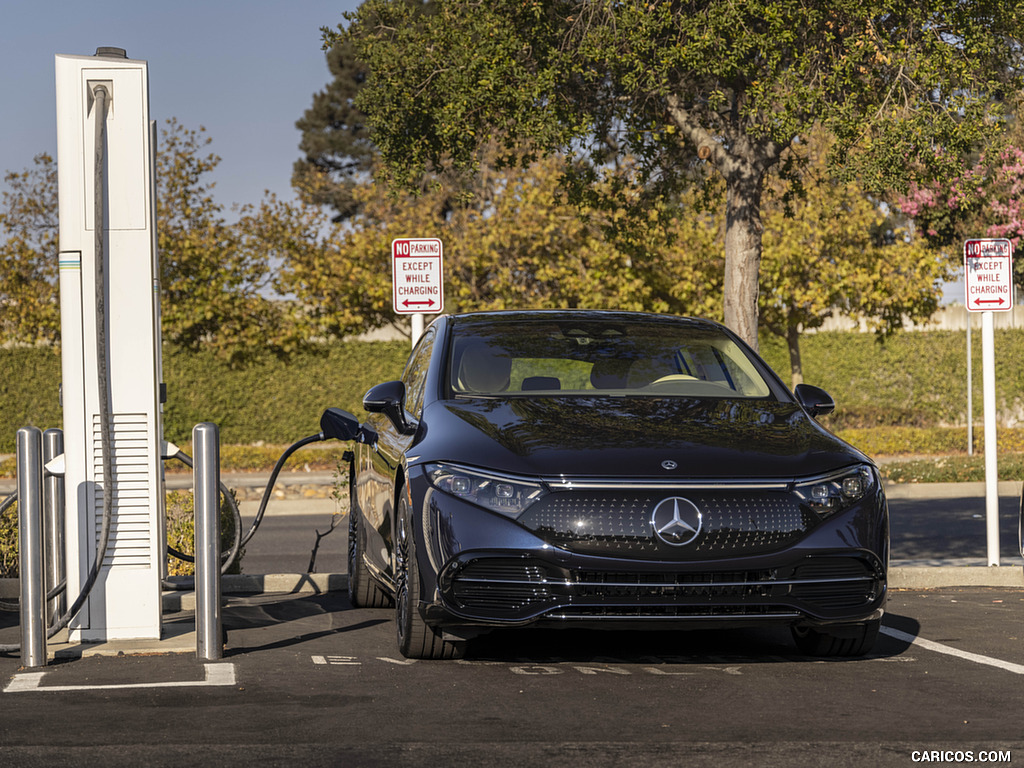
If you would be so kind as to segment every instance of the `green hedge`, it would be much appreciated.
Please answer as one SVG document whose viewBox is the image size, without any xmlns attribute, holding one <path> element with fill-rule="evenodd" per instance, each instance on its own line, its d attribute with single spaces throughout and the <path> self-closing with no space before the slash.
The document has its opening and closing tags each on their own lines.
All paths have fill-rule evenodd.
<svg viewBox="0 0 1024 768">
<path fill-rule="evenodd" d="M 831 428 L 883 426 L 921 426 L 966 425 L 967 377 L 966 333 L 962 332 L 904 332 L 880 342 L 873 334 L 831 332 L 803 336 L 801 343 L 805 382 L 826 388 L 837 402 L 837 413 L 829 419 Z M 1011 425 L 1024 419 L 1024 329 L 995 331 L 996 396 L 1001 423 Z M 975 424 L 981 422 L 982 402 L 981 332 L 972 333 L 972 374 Z M 762 354 L 787 383 L 790 379 L 787 353 L 783 343 L 771 337 L 762 342 Z"/>
<path fill-rule="evenodd" d="M 283 446 L 317 431 L 323 408 L 335 405 L 362 416 L 361 396 L 372 384 L 399 376 L 409 349 L 408 342 L 338 342 L 281 361 L 269 355 L 242 369 L 230 369 L 208 353 L 184 353 L 167 347 L 163 358 L 169 400 L 165 408 L 165 436 L 180 446 L 187 442 L 194 424 L 211 420 L 220 426 L 222 443 L 245 445 L 265 442 Z M 826 388 L 837 401 L 837 412 L 825 421 L 834 430 L 886 426 L 917 427 L 962 426 L 966 424 L 966 353 L 964 332 L 899 333 L 881 343 L 870 333 L 820 333 L 802 337 L 804 380 Z M 0 349 L 0 452 L 12 453 L 17 429 L 30 423 L 45 428 L 62 424 L 57 395 L 60 378 L 60 357 L 53 348 Z M 1024 419 L 1024 330 L 996 331 L 997 398 L 1001 424 L 1012 426 Z M 781 341 L 766 337 L 762 342 L 762 355 L 789 382 L 788 356 Z M 975 423 L 981 422 L 981 333 L 973 334 Z"/>
<path fill-rule="evenodd" d="M 330 405 L 362 414 L 361 397 L 371 385 L 400 375 L 409 351 L 409 342 L 355 342 L 332 344 L 282 360 L 269 355 L 244 368 L 231 369 L 208 353 L 185 353 L 166 347 L 163 359 L 168 398 L 164 413 L 164 437 L 180 446 L 189 441 L 193 425 L 209 420 L 219 425 L 223 444 L 251 444 L 263 442 L 286 445 L 318 431 L 321 412 Z M 60 356 L 52 348 L 0 349 L 0 448 L 0 452 L 13 453 L 17 429 L 32 424 L 43 429 L 63 424 L 57 395 L 60 381 Z"/>
<path fill-rule="evenodd" d="M 868 428 L 849 428 L 835 430 L 839 436 L 869 455 L 889 457 L 909 454 L 932 455 L 968 454 L 968 436 L 966 427 L 940 428 L 898 427 L 872 427 Z M 997 428 L 997 449 L 999 454 L 1024 453 L 1024 428 Z M 984 448 L 984 430 L 976 427 L 973 434 L 974 453 L 982 453 Z"/>
</svg>

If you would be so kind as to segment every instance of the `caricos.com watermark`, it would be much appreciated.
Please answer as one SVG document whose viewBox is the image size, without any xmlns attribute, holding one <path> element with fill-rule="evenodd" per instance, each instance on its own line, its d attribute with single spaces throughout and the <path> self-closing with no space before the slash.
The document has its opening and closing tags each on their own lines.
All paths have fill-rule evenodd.
<svg viewBox="0 0 1024 768">
<path fill-rule="evenodd" d="M 914 750 L 911 754 L 911 760 L 916 763 L 930 763 L 934 764 L 951 763 L 969 763 L 1008 764 L 1012 762 L 1010 750 L 947 750 Z"/>
</svg>

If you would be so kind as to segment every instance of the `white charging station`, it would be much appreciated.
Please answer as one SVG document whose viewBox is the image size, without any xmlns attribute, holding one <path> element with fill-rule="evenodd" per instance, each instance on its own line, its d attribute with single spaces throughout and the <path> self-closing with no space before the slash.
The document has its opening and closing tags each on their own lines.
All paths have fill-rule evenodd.
<svg viewBox="0 0 1024 768">
<path fill-rule="evenodd" d="M 59 277 L 62 332 L 62 393 L 65 450 L 67 595 L 74 600 L 94 563 L 104 515 L 104 493 L 112 496 L 111 528 L 100 575 L 84 607 L 70 625 L 70 639 L 81 642 L 161 637 L 161 582 L 165 569 L 164 495 L 161 449 L 159 268 L 156 254 L 154 132 L 149 116 L 148 69 L 145 61 L 127 59 L 117 49 L 100 49 L 95 56 L 56 55 L 56 88 L 59 204 Z M 103 86 L 99 103 L 106 107 L 106 141 L 97 149 L 97 86 Z M 105 178 L 103 221 L 96 221 L 95 179 Z M 102 414 L 107 413 L 110 456 L 103 456 Z M 108 461 L 112 488 L 104 487 L 104 460 Z M 96 278 L 96 259 L 101 259 L 102 284 Z M 106 172 L 97 177 L 97 157 Z M 107 387 L 101 391 L 105 363 Z"/>
</svg>

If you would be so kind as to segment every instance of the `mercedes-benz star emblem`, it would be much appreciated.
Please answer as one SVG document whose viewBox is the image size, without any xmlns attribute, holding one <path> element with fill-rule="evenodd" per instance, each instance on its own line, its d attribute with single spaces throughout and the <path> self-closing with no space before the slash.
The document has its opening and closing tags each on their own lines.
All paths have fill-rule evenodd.
<svg viewBox="0 0 1024 768">
<path fill-rule="evenodd" d="M 670 460 L 664 460 L 661 464 L 662 468 L 666 470 L 673 470 L 677 469 L 678 465 L 676 461 Z"/>
<path fill-rule="evenodd" d="M 670 497 L 663 500 L 656 505 L 652 513 L 651 522 L 655 535 L 662 541 L 673 546 L 680 546 L 688 544 L 694 540 L 700 532 L 702 525 L 702 514 L 693 502 L 681 497 Z"/>
</svg>

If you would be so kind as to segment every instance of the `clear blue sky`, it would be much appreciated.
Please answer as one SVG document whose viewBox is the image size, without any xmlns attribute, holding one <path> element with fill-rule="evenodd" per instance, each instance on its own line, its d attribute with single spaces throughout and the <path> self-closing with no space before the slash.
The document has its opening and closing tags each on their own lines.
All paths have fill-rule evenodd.
<svg viewBox="0 0 1024 768">
<path fill-rule="evenodd" d="M 295 122 L 311 104 L 313 94 L 325 88 L 330 77 L 320 42 L 320 27 L 341 24 L 343 12 L 358 8 L 358 0 L 16 0 L 0 2 L 0 44 L 8 73 L 0 100 L 0 172 L 26 168 L 38 152 L 56 153 L 54 58 L 56 54 L 92 55 L 100 45 L 124 48 L 130 58 L 149 61 L 151 118 L 161 124 L 171 116 L 190 129 L 205 126 L 213 141 L 211 149 L 223 159 L 216 173 L 216 200 L 225 205 L 257 202 L 266 188 L 290 199 L 291 164 L 300 156 Z"/>
</svg>

